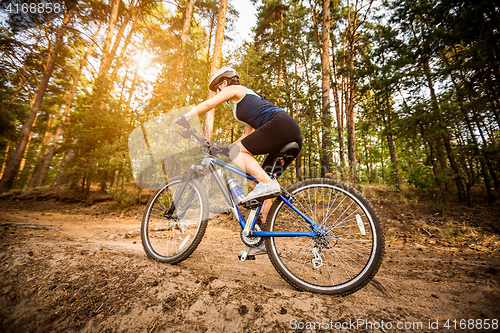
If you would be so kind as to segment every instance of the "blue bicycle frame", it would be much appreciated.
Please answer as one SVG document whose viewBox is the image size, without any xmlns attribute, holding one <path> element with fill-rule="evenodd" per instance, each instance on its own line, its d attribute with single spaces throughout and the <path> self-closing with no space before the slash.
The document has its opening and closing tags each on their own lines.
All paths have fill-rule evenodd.
<svg viewBox="0 0 500 333">
<path fill-rule="evenodd" d="M 202 165 L 208 167 L 212 175 L 215 179 L 223 194 L 226 200 L 231 207 L 233 211 L 238 218 L 238 222 L 243 230 L 249 221 L 246 221 L 235 203 L 224 182 L 216 171 L 214 164 L 246 178 L 256 183 L 259 183 L 254 177 L 246 173 L 241 170 L 212 157 L 208 154 L 203 158 Z M 262 207 L 262 204 L 258 207 L 254 218 L 251 225 L 249 236 L 254 237 L 307 237 L 322 236 L 323 232 L 317 224 L 304 214 L 282 195 L 278 197 L 309 224 L 311 225 L 313 231 L 307 232 L 289 232 L 267 231 L 250 231 L 254 229 L 257 219 L 257 217 Z"/>
</svg>

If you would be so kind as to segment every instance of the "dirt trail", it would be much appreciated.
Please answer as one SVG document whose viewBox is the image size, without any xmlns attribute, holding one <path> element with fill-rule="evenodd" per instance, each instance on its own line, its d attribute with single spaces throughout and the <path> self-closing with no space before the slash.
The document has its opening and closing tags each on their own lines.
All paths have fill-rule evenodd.
<svg viewBox="0 0 500 333">
<path fill-rule="evenodd" d="M 477 245 L 454 241 L 444 241 L 431 235 L 436 233 L 429 221 L 439 223 L 441 216 L 416 209 L 402 217 L 397 207 L 386 208 L 383 201 L 375 199 L 386 230 L 387 245 L 385 259 L 374 283 L 348 297 L 335 297 L 299 292 L 290 287 L 275 271 L 266 256 L 260 256 L 254 261 L 239 262 L 236 257 L 242 248 L 236 222 L 226 215 L 213 219 L 200 246 L 189 259 L 175 266 L 157 263 L 147 258 L 142 248 L 139 231 L 142 206 L 125 214 L 105 212 L 107 203 L 87 207 L 50 200 L 45 201 L 0 199 L 0 332 L 268 332 L 333 330 L 340 331 L 369 331 L 373 328 L 382 331 L 435 331 L 436 324 L 444 332 L 446 320 L 454 329 L 454 319 L 458 329 L 461 319 L 475 319 L 475 325 L 459 331 L 480 331 L 476 325 L 500 321 L 500 248 L 495 220 L 467 216 L 469 223 L 483 219 L 484 242 Z M 417 221 L 424 221 L 419 229 Z"/>
</svg>

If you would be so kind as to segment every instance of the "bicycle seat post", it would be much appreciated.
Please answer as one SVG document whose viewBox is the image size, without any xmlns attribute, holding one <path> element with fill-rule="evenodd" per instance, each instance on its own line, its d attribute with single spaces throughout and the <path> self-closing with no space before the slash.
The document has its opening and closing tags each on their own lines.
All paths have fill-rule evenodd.
<svg viewBox="0 0 500 333">
<path fill-rule="evenodd" d="M 280 149 L 279 153 L 277 153 L 273 163 L 272 170 L 270 174 L 271 178 L 277 178 L 276 167 L 278 165 L 282 167 L 288 162 L 285 161 L 292 161 L 297 156 L 300 151 L 300 147 L 298 143 L 296 142 L 290 142 L 284 146 Z"/>
</svg>

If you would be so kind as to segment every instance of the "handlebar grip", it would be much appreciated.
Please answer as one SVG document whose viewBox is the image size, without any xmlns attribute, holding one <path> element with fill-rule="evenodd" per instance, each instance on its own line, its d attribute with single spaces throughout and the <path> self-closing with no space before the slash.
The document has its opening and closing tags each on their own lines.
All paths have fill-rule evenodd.
<svg viewBox="0 0 500 333">
<path fill-rule="evenodd" d="M 229 153 L 230 149 L 227 147 L 220 148 L 212 147 L 211 150 L 212 154 L 220 155 L 224 155 L 228 157 L 229 157 Z"/>
<path fill-rule="evenodd" d="M 189 121 L 186 119 L 185 115 L 183 115 L 181 116 L 175 120 L 175 123 L 184 128 L 188 130 L 189 130 L 191 126 L 190 125 Z"/>
</svg>

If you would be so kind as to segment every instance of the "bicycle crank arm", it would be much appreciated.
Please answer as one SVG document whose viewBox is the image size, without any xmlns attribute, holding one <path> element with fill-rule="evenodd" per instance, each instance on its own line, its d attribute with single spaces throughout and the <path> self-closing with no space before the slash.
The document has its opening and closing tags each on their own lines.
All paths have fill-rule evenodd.
<svg viewBox="0 0 500 333">
<path fill-rule="evenodd" d="M 255 260 L 255 256 L 253 255 L 248 255 L 249 252 L 251 248 L 252 247 L 246 246 L 242 252 L 241 255 L 238 256 L 239 260 L 243 262 L 243 261 L 248 260 Z"/>
</svg>

